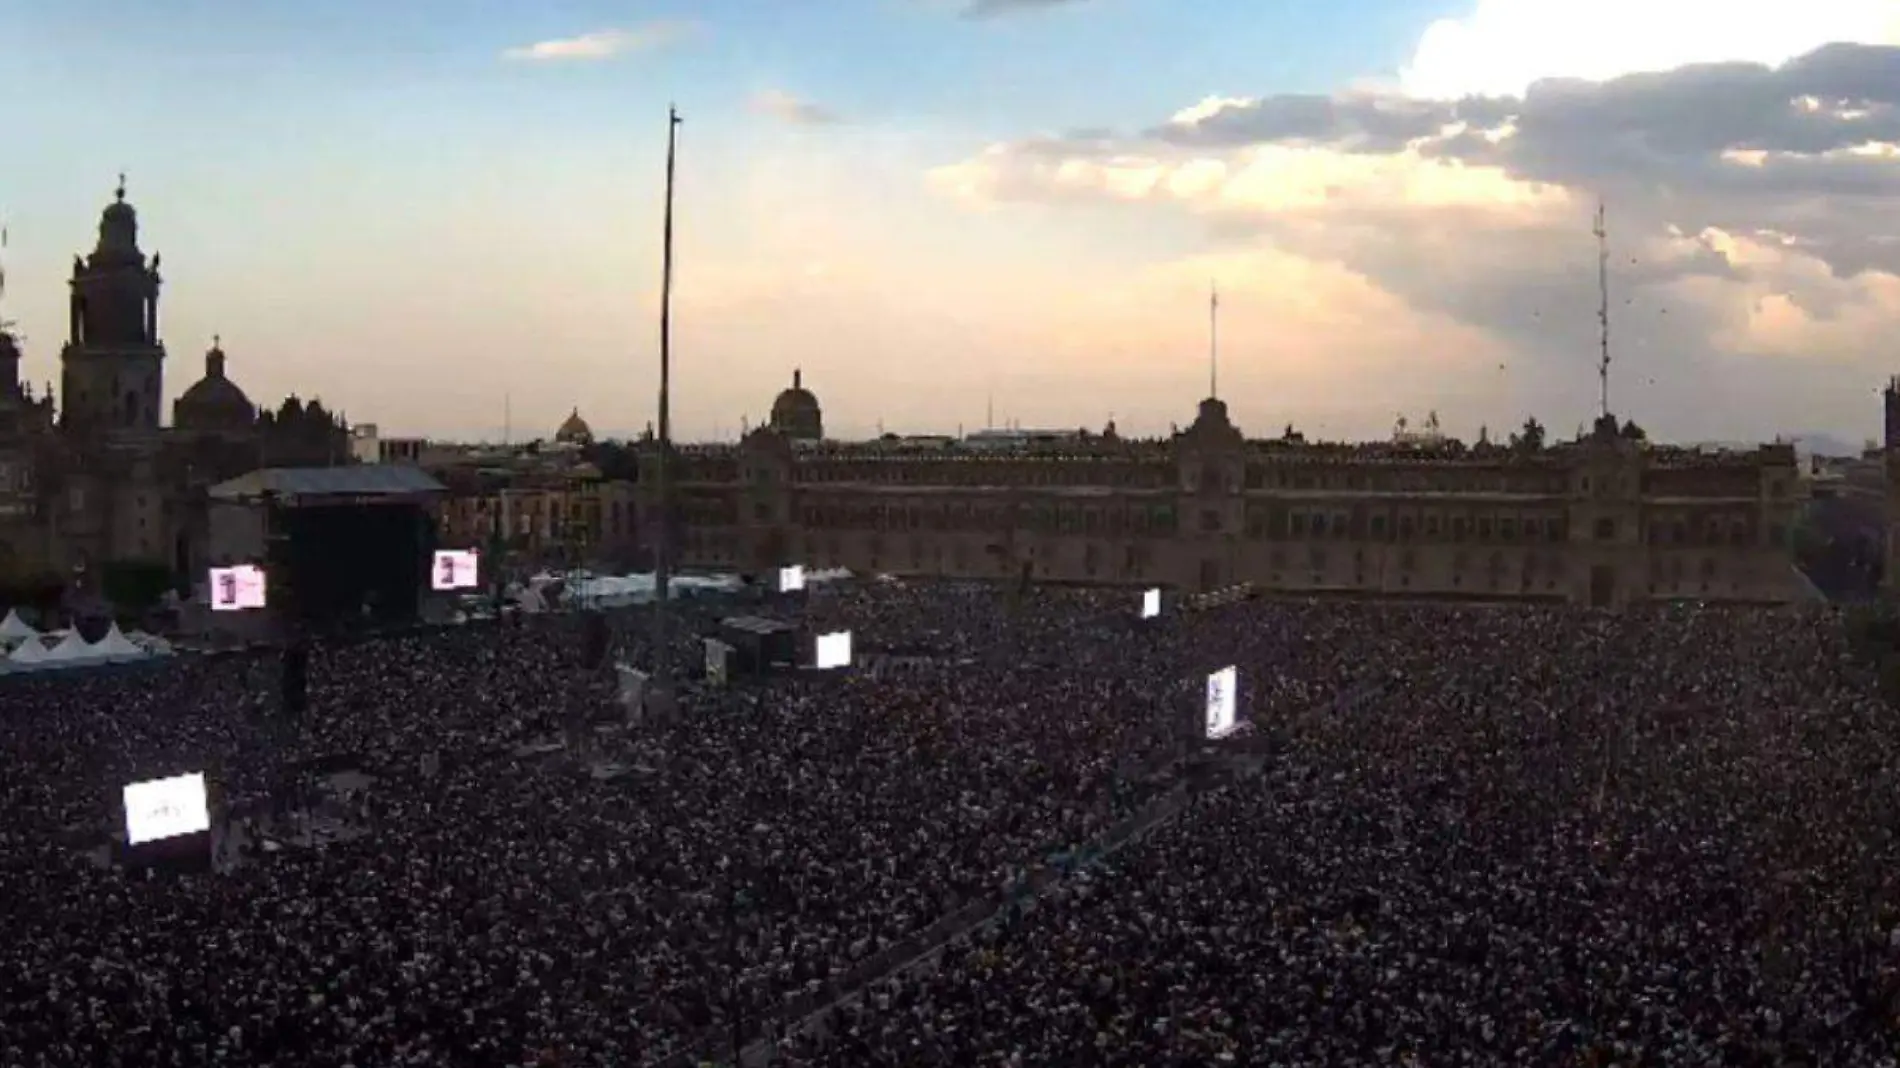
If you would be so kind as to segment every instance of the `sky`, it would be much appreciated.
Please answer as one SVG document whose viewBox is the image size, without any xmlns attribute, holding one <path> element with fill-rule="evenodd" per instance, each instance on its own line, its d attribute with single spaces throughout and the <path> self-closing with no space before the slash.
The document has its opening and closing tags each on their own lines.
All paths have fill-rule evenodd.
<svg viewBox="0 0 1900 1068">
<path fill-rule="evenodd" d="M 1537 418 L 1561 434 L 1597 414 L 1600 341 L 1596 205 L 1606 208 L 1611 407 L 1665 439 L 1738 441 L 1822 432 L 1856 443 L 1880 430 L 1880 388 L 1900 367 L 1900 5 L 1888 0 L 1739 4 L 1718 0 L 780 0 L 506 1 L 0 0 L 0 218 L 9 233 L 0 315 L 18 322 L 32 382 L 56 381 L 69 269 L 124 171 L 146 251 L 164 253 L 168 397 L 196 381 L 214 335 L 254 402 L 313 396 L 388 435 L 459 439 L 546 436 L 575 407 L 602 433 L 635 433 L 655 418 L 667 105 L 680 107 L 672 345 L 675 431 L 688 439 L 735 438 L 800 368 L 835 437 L 976 430 L 988 421 L 1154 434 L 1188 422 L 1212 383 L 1248 433 L 1383 438 L 1400 415 L 1470 437 Z M 1210 290 L 1218 288 L 1218 346 L 1210 344 Z"/>
</svg>

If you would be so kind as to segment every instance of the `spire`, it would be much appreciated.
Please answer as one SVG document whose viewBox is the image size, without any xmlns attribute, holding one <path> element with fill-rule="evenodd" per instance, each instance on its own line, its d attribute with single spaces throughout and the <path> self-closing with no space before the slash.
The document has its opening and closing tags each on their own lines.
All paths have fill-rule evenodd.
<svg viewBox="0 0 1900 1068">
<path fill-rule="evenodd" d="M 117 184 L 115 191 L 115 202 L 122 203 L 126 200 L 126 173 L 122 170 L 118 173 Z"/>
<path fill-rule="evenodd" d="M 798 389 L 802 388 L 802 369 L 794 368 L 793 388 Z"/>
<path fill-rule="evenodd" d="M 1598 372 L 1600 391 L 1600 418 L 1609 416 L 1609 375 L 1611 363 L 1610 344 L 1610 328 L 1607 272 L 1609 256 L 1605 204 L 1599 198 L 1593 232 L 1598 244 L 1599 322 L 1600 327 Z"/>
<path fill-rule="evenodd" d="M 213 345 L 207 352 L 205 358 L 205 378 L 210 379 L 220 379 L 226 376 L 226 357 L 221 347 L 221 335 L 214 334 Z"/>
</svg>

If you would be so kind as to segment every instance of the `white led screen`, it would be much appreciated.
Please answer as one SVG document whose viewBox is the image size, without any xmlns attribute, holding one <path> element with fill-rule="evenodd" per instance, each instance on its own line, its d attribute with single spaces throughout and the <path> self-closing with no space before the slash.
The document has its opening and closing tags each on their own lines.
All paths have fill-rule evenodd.
<svg viewBox="0 0 1900 1068">
<path fill-rule="evenodd" d="M 266 604 L 266 580 L 264 571 L 255 565 L 240 565 L 233 567 L 209 569 L 209 585 L 210 607 L 215 611 L 233 611 L 265 608 Z"/>
<path fill-rule="evenodd" d="M 437 550 L 433 555 L 431 575 L 431 588 L 436 591 L 443 591 L 478 588 L 479 582 L 478 554 L 471 550 Z"/>
<path fill-rule="evenodd" d="M 1205 714 L 1205 737 L 1209 739 L 1220 738 L 1233 731 L 1236 723 L 1237 693 L 1237 670 L 1233 665 L 1208 675 L 1206 685 Z"/>
<path fill-rule="evenodd" d="M 852 660 L 852 634 L 848 630 L 818 636 L 816 641 L 815 660 L 815 667 L 821 670 L 841 668 L 849 666 Z"/>
<path fill-rule="evenodd" d="M 208 831 L 210 822 L 204 778 L 200 772 L 170 778 L 129 784 L 123 790 L 127 842 L 130 846 Z"/>
</svg>

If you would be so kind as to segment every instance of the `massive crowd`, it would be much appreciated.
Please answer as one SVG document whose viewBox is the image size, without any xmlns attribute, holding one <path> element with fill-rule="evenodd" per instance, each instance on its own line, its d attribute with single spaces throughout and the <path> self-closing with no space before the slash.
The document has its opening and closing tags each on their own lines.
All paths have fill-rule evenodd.
<svg viewBox="0 0 1900 1068">
<path fill-rule="evenodd" d="M 910 655 L 908 671 L 784 676 L 762 687 L 687 692 L 681 715 L 601 744 L 624 774 L 520 749 L 581 709 L 608 707 L 612 682 L 577 668 L 577 628 L 561 619 L 458 628 L 316 650 L 308 714 L 288 728 L 275 715 L 275 661 L 237 656 L 0 685 L 0 1064 L 13 1065 L 640 1065 L 708 1052 L 702 1042 L 735 1024 L 801 1065 L 1891 1064 L 1896 1041 L 1896 735 L 1825 613 L 1707 610 L 1607 616 L 1572 611 L 1253 602 L 1139 625 L 1128 592 L 1037 591 L 1018 601 L 988 589 L 870 582 L 819 588 L 777 610 Z M 288 769 L 318 758 L 359 765 L 372 776 L 362 837 L 250 858 L 206 875 L 137 875 L 89 857 L 124 782 L 204 768 L 226 811 L 266 798 Z M 1236 663 L 1257 734 L 1236 761 L 1249 776 L 1179 802 L 1205 673 Z M 935 958 L 796 1028 L 784 1007 L 842 992 L 843 978 L 937 923 L 1007 902 L 997 922 L 962 933 Z M 1131 814 L 1172 804 L 1178 814 L 1034 897 L 1022 889 L 1027 870 L 1093 842 Z M 638 612 L 621 619 L 627 656 L 646 655 Z M 676 653 L 696 660 L 687 626 Z"/>
</svg>

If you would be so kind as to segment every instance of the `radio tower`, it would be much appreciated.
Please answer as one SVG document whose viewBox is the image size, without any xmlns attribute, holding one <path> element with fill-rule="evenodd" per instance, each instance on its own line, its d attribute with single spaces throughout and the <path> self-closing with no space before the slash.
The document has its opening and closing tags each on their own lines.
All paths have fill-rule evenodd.
<svg viewBox="0 0 1900 1068">
<path fill-rule="evenodd" d="M 1609 372 L 1611 363 L 1608 276 L 1609 251 L 1607 241 L 1606 213 L 1604 203 L 1600 198 L 1595 216 L 1593 232 L 1598 244 L 1599 322 L 1599 359 L 1598 370 L 1600 390 L 1600 416 L 1609 416 Z"/>
</svg>

